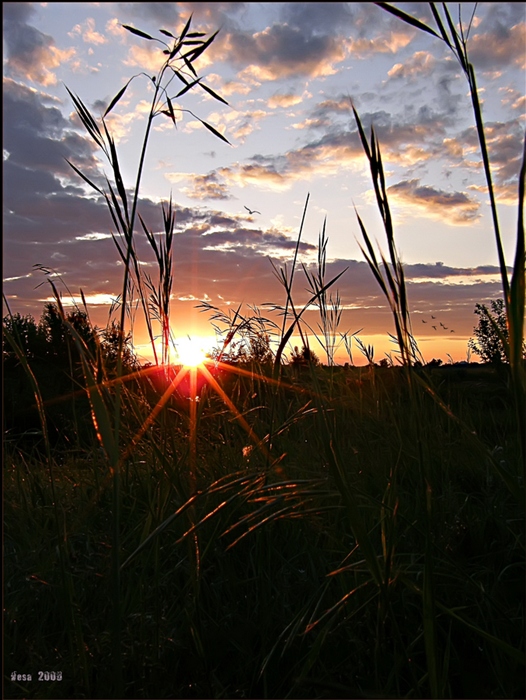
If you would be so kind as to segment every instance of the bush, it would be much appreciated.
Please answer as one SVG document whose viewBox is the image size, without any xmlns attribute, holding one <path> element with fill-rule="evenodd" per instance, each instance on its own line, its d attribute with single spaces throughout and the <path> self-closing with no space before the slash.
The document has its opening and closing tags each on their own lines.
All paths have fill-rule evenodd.
<svg viewBox="0 0 526 700">
<path fill-rule="evenodd" d="M 491 313 L 484 304 L 476 304 L 474 313 L 479 316 L 478 326 L 473 330 L 475 338 L 471 338 L 468 343 L 468 347 L 484 361 L 493 364 L 501 364 L 508 361 L 505 349 L 505 344 L 507 344 L 509 339 L 508 326 L 506 312 L 503 299 L 491 300 Z M 526 346 L 523 345 L 523 357 L 526 357 Z"/>
</svg>

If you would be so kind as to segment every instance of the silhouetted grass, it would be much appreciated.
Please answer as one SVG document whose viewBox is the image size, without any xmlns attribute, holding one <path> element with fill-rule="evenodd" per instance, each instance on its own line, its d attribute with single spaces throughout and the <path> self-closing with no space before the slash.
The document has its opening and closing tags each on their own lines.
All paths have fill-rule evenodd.
<svg viewBox="0 0 526 700">
<path fill-rule="evenodd" d="M 159 267 L 159 279 L 142 278 L 134 244 L 138 195 L 151 122 L 157 114 L 175 118 L 162 71 L 184 83 L 181 93 L 204 84 L 186 75 L 194 58 L 211 43 L 187 26 L 171 47 L 159 77 L 131 201 L 122 181 L 114 144 L 103 122 L 100 128 L 78 97 L 73 98 L 82 123 L 109 158 L 115 182 L 105 192 L 83 176 L 107 202 L 116 228 L 115 239 L 125 263 L 117 366 L 108 367 L 98 344 L 89 345 L 67 317 L 54 290 L 63 325 L 80 358 L 83 399 L 89 401 L 93 441 L 78 422 L 74 450 L 53 444 L 46 432 L 46 401 L 19 338 L 7 337 L 24 370 L 42 422 L 42 450 L 29 444 L 23 435 L 4 445 L 5 557 L 5 698 L 439 697 L 524 697 L 524 490 L 519 389 L 523 371 L 509 348 L 510 364 L 499 373 L 488 367 L 426 369 L 418 366 L 402 264 L 397 253 L 380 152 L 374 132 L 368 140 L 355 113 L 385 229 L 390 258 L 377 257 L 362 222 L 366 259 L 392 310 L 401 366 L 343 369 L 332 364 L 339 323 L 339 297 L 326 294 L 337 279 L 325 280 L 325 235 L 321 236 L 317 275 L 307 274 L 312 303 L 320 307 L 320 335 L 329 359 L 327 368 L 308 361 L 308 352 L 289 364 L 283 362 L 292 333 L 299 333 L 309 348 L 303 312 L 293 301 L 296 255 L 291 270 L 275 268 L 285 294 L 281 329 L 258 314 L 244 317 L 239 307 L 230 317 L 208 306 L 226 339 L 216 358 L 197 370 L 168 364 L 170 347 L 169 302 L 172 274 L 173 210 L 164 208 L 164 236 L 158 240 L 141 220 Z M 163 363 L 124 374 L 122 358 L 132 279 L 154 340 L 155 322 L 160 326 Z M 522 327 L 516 320 L 521 273 L 517 265 L 507 293 L 511 346 Z M 38 672 L 62 672 L 61 680 L 38 683 Z M 276 332 L 278 349 L 273 357 L 268 337 Z M 139 30 L 127 28 L 149 42 L 154 39 Z M 123 95 L 125 87 L 110 103 L 107 114 Z M 402 20 L 422 24 L 397 10 Z M 468 64 L 453 35 L 457 54 Z M 11 672 L 33 676 L 13 680 Z"/>
<path fill-rule="evenodd" d="M 402 368 L 321 368 L 284 372 L 277 399 L 271 383 L 251 373 L 227 375 L 220 382 L 263 445 L 259 449 L 210 386 L 201 393 L 197 420 L 194 488 L 187 479 L 190 460 L 189 398 L 174 394 L 122 466 L 120 531 L 123 697 L 307 697 L 428 696 L 428 662 L 423 614 L 426 557 L 432 548 L 437 666 L 445 697 L 522 697 L 521 657 L 523 602 L 522 507 L 492 469 L 492 458 L 516 480 L 519 449 L 505 383 L 489 368 L 468 368 L 465 378 L 449 377 L 455 368 L 439 368 L 425 379 L 452 411 L 449 416 L 432 397 L 421 396 L 417 417 Z M 63 670 L 64 680 L 49 686 L 6 682 L 6 697 L 108 697 L 114 685 L 111 632 L 112 483 L 105 456 L 95 450 L 81 456 L 57 449 L 52 455 L 54 495 L 50 488 L 49 468 L 20 445 L 6 452 L 4 480 L 6 548 L 5 566 L 6 668 Z M 131 408 L 121 428 L 129 436 L 151 410 L 152 388 L 127 385 L 123 403 Z M 431 511 L 421 490 L 422 458 L 433 487 Z M 194 534 L 200 551 L 197 571 Z M 272 400 L 272 446 L 269 450 Z"/>
</svg>

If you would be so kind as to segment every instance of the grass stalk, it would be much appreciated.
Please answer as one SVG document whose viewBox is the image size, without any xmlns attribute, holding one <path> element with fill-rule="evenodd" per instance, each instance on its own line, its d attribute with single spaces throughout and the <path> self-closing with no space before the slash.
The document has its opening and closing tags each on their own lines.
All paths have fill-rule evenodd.
<svg viewBox="0 0 526 700">
<path fill-rule="evenodd" d="M 526 170 L 526 137 L 524 144 L 522 163 L 518 179 L 518 217 L 514 264 L 510 282 L 508 275 L 501 235 L 496 198 L 481 106 L 479 99 L 475 70 L 469 59 L 468 44 L 470 24 L 466 31 L 459 16 L 459 28 L 456 27 L 446 3 L 441 3 L 446 22 L 441 17 L 436 3 L 429 3 L 439 33 L 413 17 L 385 2 L 375 2 L 382 8 L 405 22 L 422 30 L 445 42 L 459 63 L 466 77 L 468 84 L 487 186 L 505 304 L 509 340 L 503 344 L 510 365 L 520 438 L 522 463 L 526 465 L 526 405 L 524 396 L 526 392 L 526 368 L 523 358 L 525 296 L 526 289 L 525 280 L 525 238 L 523 212 Z"/>
</svg>

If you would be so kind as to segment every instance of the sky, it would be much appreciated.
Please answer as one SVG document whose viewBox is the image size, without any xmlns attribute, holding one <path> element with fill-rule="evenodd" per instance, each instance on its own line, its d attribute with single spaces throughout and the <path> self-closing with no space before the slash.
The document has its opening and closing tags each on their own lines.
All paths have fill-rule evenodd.
<svg viewBox="0 0 526 700">
<path fill-rule="evenodd" d="M 162 229 L 162 204 L 172 199 L 176 211 L 171 316 L 174 337 L 201 336 L 206 344 L 215 336 L 209 314 L 196 308 L 202 301 L 227 313 L 253 314 L 255 309 L 280 323 L 268 305 L 285 305 L 286 295 L 275 274 L 282 268 L 290 274 L 307 197 L 293 290 L 294 304 L 300 309 L 310 298 L 305 270 L 315 273 L 320 232 L 326 227 L 326 281 L 345 271 L 330 291 L 339 295 L 341 316 L 338 333 L 355 334 L 374 349 L 375 362 L 395 351 L 391 313 L 362 253 L 358 213 L 378 251 L 388 250 L 374 195 L 370 173 L 350 104 L 354 105 L 367 131 L 374 125 L 381 149 L 396 241 L 405 269 L 414 335 L 424 359 L 464 360 L 476 321 L 475 304 L 503 297 L 494 234 L 467 81 L 454 57 L 442 41 L 407 24 L 372 3 L 151 2 L 147 3 L 7 3 L 3 3 L 3 290 L 11 312 L 39 316 L 52 294 L 50 278 L 60 290 L 64 304 L 81 303 L 81 289 L 93 323 L 103 327 L 122 290 L 123 266 L 113 238 L 116 229 L 104 201 L 69 167 L 68 160 L 101 187 L 112 169 L 77 117 L 66 87 L 80 98 L 98 121 L 116 94 L 133 78 L 105 121 L 116 145 L 126 190 L 133 192 L 154 84 L 151 78 L 162 65 L 164 44 L 134 35 L 122 26 L 128 25 L 168 42 L 161 28 L 177 36 L 191 15 L 191 31 L 220 32 L 194 65 L 200 77 L 227 105 L 198 86 L 176 98 L 183 84 L 174 80 L 169 87 L 176 121 L 161 113 L 154 119 L 137 209 L 157 240 Z M 507 264 L 512 266 L 517 222 L 517 188 L 525 121 L 526 5 L 522 3 L 460 3 L 461 21 L 470 28 L 468 51 L 478 79 Z M 153 253 L 139 223 L 134 234 L 142 272 L 158 280 Z M 322 361 L 327 358 L 314 340 L 321 320 L 314 304 L 305 313 L 306 330 Z M 428 3 L 399 3 L 395 5 L 435 28 Z M 141 358 L 151 358 L 139 310 L 134 325 L 134 342 Z M 350 361 L 342 344 L 335 355 L 338 362 Z M 454 19 L 459 21 L 459 4 L 447 3 Z M 366 362 L 355 344 L 352 361 Z M 203 120 L 224 136 L 228 144 L 203 125 Z"/>
</svg>

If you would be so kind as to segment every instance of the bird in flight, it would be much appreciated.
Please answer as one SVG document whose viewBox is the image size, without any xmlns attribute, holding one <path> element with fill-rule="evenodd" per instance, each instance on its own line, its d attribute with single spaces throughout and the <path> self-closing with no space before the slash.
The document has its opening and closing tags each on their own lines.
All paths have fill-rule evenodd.
<svg viewBox="0 0 526 700">
<path fill-rule="evenodd" d="M 433 319 L 437 318 L 435 316 L 431 315 L 431 318 Z"/>
<path fill-rule="evenodd" d="M 433 325 L 432 328 L 436 331 L 437 330 L 437 326 L 435 325 Z"/>
<path fill-rule="evenodd" d="M 427 323 L 427 321 L 423 319 L 422 318 L 422 323 Z"/>
<path fill-rule="evenodd" d="M 451 328 L 450 332 L 453 333 L 456 331 L 452 329 Z"/>
<path fill-rule="evenodd" d="M 243 207 L 248 211 L 250 215 L 256 214 L 260 214 L 262 213 L 256 210 L 252 210 L 250 209 L 246 206 Z"/>
<path fill-rule="evenodd" d="M 440 322 L 440 326 L 443 328 L 446 328 L 442 322 Z"/>
</svg>

